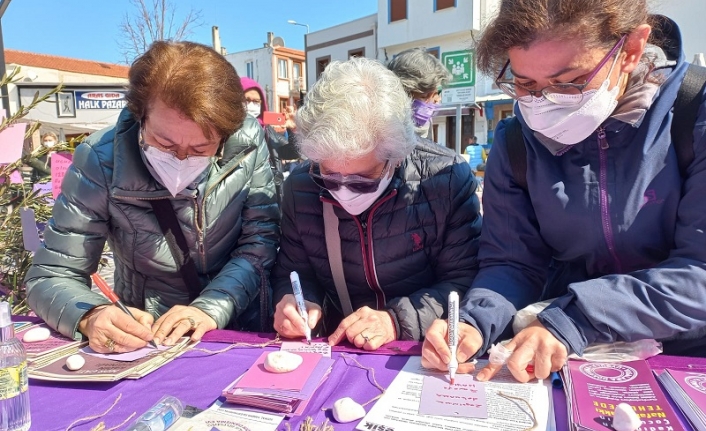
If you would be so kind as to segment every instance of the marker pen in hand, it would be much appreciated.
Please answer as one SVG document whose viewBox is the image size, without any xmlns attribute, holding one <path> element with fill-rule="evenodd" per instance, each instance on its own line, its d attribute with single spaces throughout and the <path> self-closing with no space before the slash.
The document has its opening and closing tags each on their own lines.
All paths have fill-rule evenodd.
<svg viewBox="0 0 706 431">
<path fill-rule="evenodd" d="M 91 275 L 91 278 L 105 296 L 115 305 L 121 310 L 135 320 L 139 322 L 129 310 L 122 302 L 119 298 L 102 277 L 99 274 L 95 273 Z M 158 348 L 154 340 L 149 341 L 150 346 L 154 347 L 155 349 Z"/>
<path fill-rule="evenodd" d="M 450 361 L 448 365 L 450 381 L 453 386 L 455 381 L 455 377 L 458 367 L 457 355 L 458 339 L 459 307 L 459 297 L 457 292 L 450 292 L 448 299 L 448 344 L 451 355 Z"/>
<path fill-rule="evenodd" d="M 302 318 L 304 322 L 306 339 L 308 344 L 311 344 L 311 330 L 308 324 L 308 312 L 307 312 L 299 277 L 296 271 L 292 271 L 290 274 L 290 279 L 292 286 L 297 306 L 299 313 Z"/>
</svg>

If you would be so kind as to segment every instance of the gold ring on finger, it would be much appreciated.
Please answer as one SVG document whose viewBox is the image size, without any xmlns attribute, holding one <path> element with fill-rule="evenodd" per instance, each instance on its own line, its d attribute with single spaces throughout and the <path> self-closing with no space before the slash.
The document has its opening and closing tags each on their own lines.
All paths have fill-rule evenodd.
<svg viewBox="0 0 706 431">
<path fill-rule="evenodd" d="M 114 351 L 116 342 L 110 338 L 107 338 L 104 344 L 104 346 L 112 352 Z"/>
</svg>

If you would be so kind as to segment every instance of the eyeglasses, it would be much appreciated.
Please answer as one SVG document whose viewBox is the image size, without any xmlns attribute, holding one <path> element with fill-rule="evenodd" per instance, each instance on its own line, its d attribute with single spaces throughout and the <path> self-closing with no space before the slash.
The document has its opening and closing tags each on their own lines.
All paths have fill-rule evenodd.
<svg viewBox="0 0 706 431">
<path fill-rule="evenodd" d="M 390 162 L 388 159 L 385 164 L 378 178 L 374 179 L 367 178 L 359 175 L 342 175 L 338 173 L 326 174 L 314 173 L 314 167 L 315 163 L 311 163 L 310 167 L 309 174 L 313 181 L 320 187 L 333 191 L 339 190 L 341 186 L 345 186 L 351 191 L 364 194 L 376 191 L 382 179 L 389 170 Z"/>
<path fill-rule="evenodd" d="M 575 105 L 580 103 L 583 99 L 583 92 L 586 87 L 611 58 L 615 55 L 615 58 L 611 66 L 609 74 L 610 76 L 619 56 L 615 54 L 621 49 L 626 38 L 625 34 L 615 45 L 591 73 L 584 84 L 564 83 L 553 84 L 545 87 L 539 90 L 532 90 L 514 82 L 514 79 L 504 80 L 510 64 L 508 60 L 495 81 L 496 85 L 506 94 L 514 99 L 526 102 L 530 102 L 532 97 L 538 98 L 543 97 L 554 103 L 562 105 Z"/>
</svg>

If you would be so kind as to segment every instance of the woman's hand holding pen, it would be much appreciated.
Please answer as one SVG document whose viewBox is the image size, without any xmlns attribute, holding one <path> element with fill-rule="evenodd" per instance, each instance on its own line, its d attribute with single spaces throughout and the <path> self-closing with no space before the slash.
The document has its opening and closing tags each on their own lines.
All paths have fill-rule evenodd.
<svg viewBox="0 0 706 431">
<path fill-rule="evenodd" d="M 79 331 L 89 338 L 89 346 L 95 351 L 101 353 L 110 353 L 115 352 L 122 353 L 136 350 L 145 347 L 152 338 L 151 326 L 154 319 L 150 314 L 136 308 L 128 307 L 134 318 L 124 312 L 114 305 L 96 306 L 85 314 L 79 323 Z"/>
<path fill-rule="evenodd" d="M 298 311 L 294 294 L 286 294 L 276 306 L 274 318 L 274 328 L 277 333 L 286 338 L 299 338 L 305 336 L 305 329 L 304 322 Z M 311 330 L 317 325 L 322 316 L 322 311 L 320 306 L 310 301 L 305 301 L 308 314 L 308 325 Z"/>
<path fill-rule="evenodd" d="M 436 319 L 427 331 L 422 349 L 422 366 L 431 369 L 437 369 L 443 371 L 448 371 L 448 365 L 451 360 L 451 355 L 448 343 L 448 330 L 449 328 L 447 320 Z M 475 370 L 475 364 L 465 362 L 475 354 L 482 345 L 482 338 L 479 332 L 472 326 L 459 321 L 458 330 L 458 337 L 457 358 L 459 366 L 457 372 L 462 374 L 471 372 Z"/>
</svg>

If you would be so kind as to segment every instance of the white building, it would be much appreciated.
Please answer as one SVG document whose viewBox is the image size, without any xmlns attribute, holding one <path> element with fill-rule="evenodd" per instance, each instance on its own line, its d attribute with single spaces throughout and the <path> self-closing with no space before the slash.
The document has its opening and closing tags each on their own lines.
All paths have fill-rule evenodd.
<svg viewBox="0 0 706 431">
<path fill-rule="evenodd" d="M 353 56 L 363 56 L 387 62 L 400 52 L 413 47 L 424 47 L 431 53 L 443 60 L 451 61 L 449 56 L 457 53 L 462 56 L 471 50 L 473 31 L 478 31 L 490 5 L 494 5 L 498 0 L 378 0 L 378 13 L 339 25 L 308 34 L 306 40 L 306 59 L 312 65 L 307 75 L 308 85 L 312 85 L 329 62 L 335 60 L 346 60 Z M 434 140 L 451 148 L 456 148 L 456 109 L 459 100 L 462 108 L 462 127 L 461 152 L 465 147 L 469 137 L 477 136 L 480 143 L 488 142 L 488 130 L 494 128 L 494 124 L 487 115 L 493 116 L 498 111 L 500 117 L 512 112 L 512 101 L 492 86 L 492 82 L 475 75 L 475 67 L 470 68 L 470 80 L 475 82 L 456 89 L 445 90 L 441 109 L 433 120 Z M 456 94 L 465 96 L 458 100 Z"/>
<path fill-rule="evenodd" d="M 306 63 L 303 51 L 285 47 L 282 38 L 274 37 L 273 33 L 268 33 L 268 39 L 262 48 L 255 49 L 228 54 L 224 57 L 233 65 L 240 76 L 246 76 L 258 82 L 265 93 L 269 110 L 283 112 L 286 106 L 295 106 L 306 90 L 305 80 L 306 74 Z"/>
<path fill-rule="evenodd" d="M 115 123 L 120 112 L 125 105 L 125 99 L 128 71 L 127 66 L 5 49 L 6 66 L 8 74 L 20 66 L 19 82 L 8 85 L 10 114 L 16 113 L 19 107 L 30 105 L 37 91 L 41 97 L 62 83 L 64 88 L 58 95 L 45 102 L 41 103 L 27 115 L 24 119 L 42 122 L 42 131 L 64 132 L 67 137 L 104 128 Z"/>
</svg>

